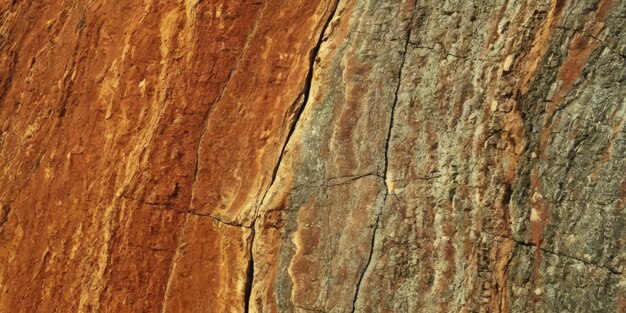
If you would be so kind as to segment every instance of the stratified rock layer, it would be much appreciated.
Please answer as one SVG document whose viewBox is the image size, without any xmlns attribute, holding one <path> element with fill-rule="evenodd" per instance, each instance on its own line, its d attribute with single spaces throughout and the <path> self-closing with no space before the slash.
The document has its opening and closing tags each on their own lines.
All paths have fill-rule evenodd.
<svg viewBox="0 0 626 313">
<path fill-rule="evenodd" d="M 435 1 L 316 0 L 312 1 L 70 1 L 3 1 L 0 9 L 0 312 L 626 312 L 626 0 Z"/>
</svg>

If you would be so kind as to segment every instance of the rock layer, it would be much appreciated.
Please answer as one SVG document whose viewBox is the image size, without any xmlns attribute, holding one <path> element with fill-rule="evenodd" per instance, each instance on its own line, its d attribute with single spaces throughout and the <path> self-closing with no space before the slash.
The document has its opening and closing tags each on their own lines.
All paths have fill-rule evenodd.
<svg viewBox="0 0 626 313">
<path fill-rule="evenodd" d="M 305 1 L 179 1 L 79 2 L 54 0 L 46 1 L 6 1 L 0 4 L 0 166 L 0 312 L 626 312 L 626 182 L 626 35 L 626 1 L 418 1 L 325 0 Z"/>
</svg>

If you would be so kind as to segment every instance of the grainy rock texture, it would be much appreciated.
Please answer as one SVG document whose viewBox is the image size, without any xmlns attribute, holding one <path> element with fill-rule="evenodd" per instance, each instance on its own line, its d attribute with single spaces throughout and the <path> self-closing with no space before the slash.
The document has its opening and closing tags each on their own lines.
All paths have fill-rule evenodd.
<svg viewBox="0 0 626 313">
<path fill-rule="evenodd" d="M 437 1 L 433 0 L 196 0 L 138 1 L 2 0 L 0 12 L 0 312 L 626 312 L 626 0 Z"/>
</svg>

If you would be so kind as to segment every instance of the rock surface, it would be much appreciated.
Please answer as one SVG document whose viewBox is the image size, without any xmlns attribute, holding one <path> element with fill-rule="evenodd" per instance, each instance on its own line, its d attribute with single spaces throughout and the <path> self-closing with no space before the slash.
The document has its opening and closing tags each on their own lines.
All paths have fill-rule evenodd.
<svg viewBox="0 0 626 313">
<path fill-rule="evenodd" d="M 432 1 L 315 0 L 155 1 L 6 1 L 0 5 L 0 312 L 626 312 L 626 0 Z"/>
</svg>

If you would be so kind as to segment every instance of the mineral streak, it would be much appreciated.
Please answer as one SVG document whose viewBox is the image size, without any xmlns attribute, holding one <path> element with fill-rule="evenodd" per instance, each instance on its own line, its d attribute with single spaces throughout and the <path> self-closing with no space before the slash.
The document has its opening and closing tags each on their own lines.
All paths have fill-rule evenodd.
<svg viewBox="0 0 626 313">
<path fill-rule="evenodd" d="M 4 1 L 0 6 L 0 312 L 618 312 L 626 310 L 626 0 L 437 1 L 433 0 L 324 0 Z"/>
</svg>

